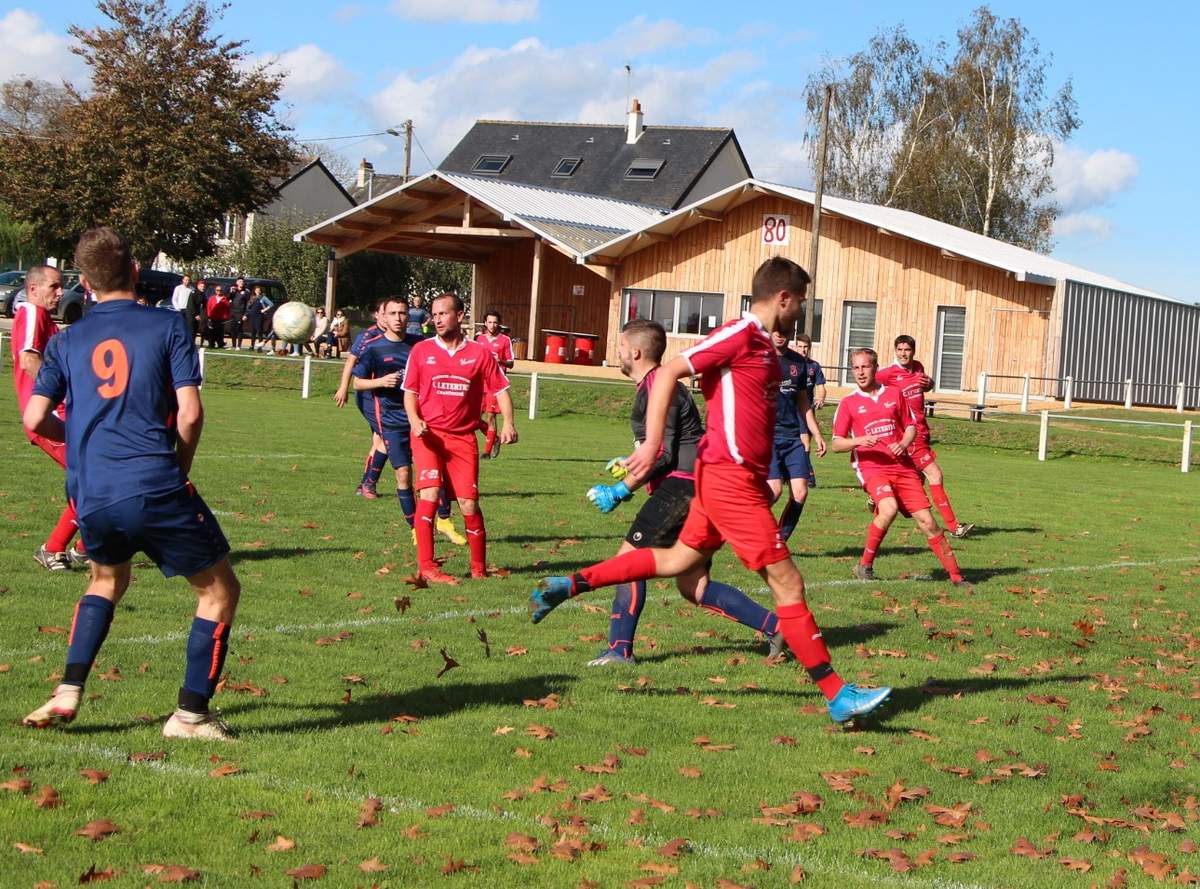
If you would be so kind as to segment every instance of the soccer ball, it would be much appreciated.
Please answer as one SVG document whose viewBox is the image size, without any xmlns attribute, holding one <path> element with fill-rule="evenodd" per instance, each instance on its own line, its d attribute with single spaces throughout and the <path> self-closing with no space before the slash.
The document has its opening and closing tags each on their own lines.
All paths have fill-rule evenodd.
<svg viewBox="0 0 1200 889">
<path fill-rule="evenodd" d="M 281 339 L 290 343 L 307 343 L 315 329 L 316 319 L 314 309 L 301 301 L 290 301 L 279 307 L 274 313 L 272 323 L 275 334 Z"/>
</svg>

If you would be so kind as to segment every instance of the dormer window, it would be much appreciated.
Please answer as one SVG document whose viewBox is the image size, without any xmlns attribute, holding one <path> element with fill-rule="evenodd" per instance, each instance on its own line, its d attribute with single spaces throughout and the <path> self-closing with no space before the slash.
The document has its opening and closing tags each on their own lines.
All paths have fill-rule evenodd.
<svg viewBox="0 0 1200 889">
<path fill-rule="evenodd" d="M 574 175 L 583 160 L 579 157 L 564 157 L 558 162 L 551 175 L 555 178 L 568 178 Z"/>
<path fill-rule="evenodd" d="M 487 175 L 497 175 L 501 173 L 511 159 L 513 155 L 496 155 L 486 154 L 480 156 L 473 165 L 471 172 Z"/>
<path fill-rule="evenodd" d="M 636 159 L 628 169 L 625 175 L 625 180 L 651 180 L 655 179 L 664 163 L 662 159 Z"/>
</svg>

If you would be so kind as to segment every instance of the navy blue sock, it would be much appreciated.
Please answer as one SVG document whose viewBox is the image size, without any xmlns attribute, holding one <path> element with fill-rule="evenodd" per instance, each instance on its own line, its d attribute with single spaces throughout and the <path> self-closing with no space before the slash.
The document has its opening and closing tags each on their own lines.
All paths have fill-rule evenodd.
<svg viewBox="0 0 1200 889">
<path fill-rule="evenodd" d="M 438 519 L 448 519 L 451 515 L 451 501 L 444 487 L 439 490 L 439 498 L 437 512 Z"/>
<path fill-rule="evenodd" d="M 72 624 L 63 683 L 82 687 L 97 655 L 107 635 L 113 619 L 115 607 L 110 600 L 94 595 L 84 595 L 77 604 Z"/>
<path fill-rule="evenodd" d="M 798 502 L 789 498 L 788 502 L 779 519 L 779 531 L 781 539 L 786 542 L 794 531 L 802 514 L 804 507 L 804 502 Z"/>
<path fill-rule="evenodd" d="M 633 644 L 640 615 L 644 607 L 646 595 L 646 585 L 644 581 L 638 581 L 634 583 L 623 583 L 616 586 L 611 615 L 609 638 L 609 649 L 625 657 L 630 657 L 633 653 Z"/>
<path fill-rule="evenodd" d="M 230 629 L 228 624 L 209 620 L 196 616 L 193 621 L 187 644 L 187 661 L 184 682 L 179 694 L 179 705 L 182 709 L 198 713 L 207 713 L 209 701 L 213 695 L 227 654 Z"/>
<path fill-rule="evenodd" d="M 388 458 L 386 451 L 373 451 L 362 480 L 362 484 L 372 486 L 377 483 L 387 462 Z"/>
<path fill-rule="evenodd" d="M 706 586 L 700 606 L 709 611 L 770 635 L 778 630 L 778 622 L 776 615 L 754 601 L 741 591 L 729 585 L 710 580 Z"/>
<path fill-rule="evenodd" d="M 408 488 L 400 489 L 398 488 L 396 492 L 404 518 L 410 528 L 414 526 L 414 520 L 416 505 L 412 490 Z"/>
</svg>

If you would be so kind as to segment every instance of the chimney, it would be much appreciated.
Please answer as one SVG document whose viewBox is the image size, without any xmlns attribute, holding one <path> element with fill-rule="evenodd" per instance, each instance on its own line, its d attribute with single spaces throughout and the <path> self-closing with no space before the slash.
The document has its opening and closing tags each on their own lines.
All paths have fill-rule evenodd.
<svg viewBox="0 0 1200 889">
<path fill-rule="evenodd" d="M 642 110 L 638 100 L 634 98 L 630 109 L 627 115 L 627 144 L 636 144 L 644 131 Z"/>
<path fill-rule="evenodd" d="M 364 158 L 361 161 L 357 171 L 357 175 L 356 184 L 357 188 L 366 188 L 368 184 L 373 176 L 373 165 Z"/>
</svg>

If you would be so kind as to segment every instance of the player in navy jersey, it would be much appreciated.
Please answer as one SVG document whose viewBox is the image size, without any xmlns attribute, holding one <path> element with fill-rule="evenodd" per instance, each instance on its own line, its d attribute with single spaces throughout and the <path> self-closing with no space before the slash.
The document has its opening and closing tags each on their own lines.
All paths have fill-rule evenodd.
<svg viewBox="0 0 1200 889">
<path fill-rule="evenodd" d="M 364 397 L 366 403 L 364 413 L 375 436 L 382 440 L 395 473 L 397 496 L 405 519 L 411 529 L 414 523 L 415 503 L 411 487 L 411 472 L 412 455 L 409 440 L 409 421 L 404 406 L 402 384 L 411 346 L 405 334 L 407 305 L 401 300 L 391 297 L 384 300 L 378 314 L 382 335 L 374 340 L 364 349 L 353 369 L 353 384 L 357 394 Z"/>
<path fill-rule="evenodd" d="M 199 366 L 189 329 L 178 312 L 136 305 L 134 289 L 138 271 L 126 239 L 110 228 L 93 228 L 82 234 L 74 257 L 85 285 L 96 292 L 99 300 L 83 318 L 50 342 L 23 418 L 26 428 L 49 439 L 65 441 L 67 448 L 67 495 L 76 506 L 79 529 L 93 563 L 90 585 L 74 611 L 64 675 L 48 702 L 25 717 L 24 724 L 38 728 L 72 721 L 78 712 L 84 684 L 113 619 L 114 610 L 130 584 L 132 556 L 144 551 L 166 576 L 185 575 L 199 599 L 187 643 L 186 670 L 176 709 L 163 727 L 164 737 L 230 740 L 229 729 L 208 710 L 225 658 L 241 587 L 228 560 L 229 546 L 217 521 L 188 478 L 203 424 Z M 63 401 L 70 404 L 65 426 L 53 411 Z"/>
<path fill-rule="evenodd" d="M 771 333 L 771 341 L 779 360 L 782 378 L 778 396 L 772 463 L 768 476 L 768 483 L 774 501 L 781 496 L 786 481 L 789 497 L 779 520 L 780 538 L 786 541 L 790 538 L 802 513 L 814 475 L 805 438 L 811 436 L 817 456 L 824 456 L 826 449 L 808 392 L 808 359 L 787 347 L 788 339 L 784 332 Z"/>
<path fill-rule="evenodd" d="M 678 382 L 669 407 L 661 453 L 649 475 L 642 477 L 629 474 L 617 459 L 609 462 L 610 471 L 619 476 L 618 484 L 592 487 L 587 495 L 602 513 L 608 513 L 632 496 L 632 492 L 644 486 L 650 495 L 637 514 L 617 554 L 639 548 L 671 546 L 678 538 L 694 494 L 694 471 L 697 447 L 704 433 L 703 421 L 687 387 Z M 625 325 L 618 341 L 618 358 L 622 372 L 638 384 L 630 420 L 635 443 L 645 438 L 648 397 L 667 343 L 663 325 L 647 319 L 634 319 Z M 764 633 L 769 638 L 771 656 L 782 654 L 783 641 L 776 616 L 734 587 L 707 578 L 692 586 L 679 583 L 680 594 L 693 604 Z M 587 665 L 591 666 L 634 662 L 633 643 L 646 595 L 645 580 L 617 585 L 612 608 L 608 648 Z"/>
<path fill-rule="evenodd" d="M 353 342 L 344 363 L 338 388 L 333 397 L 338 407 L 344 406 L 348 399 L 353 371 L 363 352 L 371 343 L 383 335 L 380 315 L 385 299 L 379 299 L 375 302 L 372 325 L 360 332 Z M 388 458 L 385 444 L 379 436 L 373 432 L 371 448 L 366 457 L 363 476 L 355 493 L 368 499 L 374 499 L 378 496 L 375 487 Z M 355 403 L 370 426 L 371 421 L 368 414 L 365 393 L 355 390 Z"/>
</svg>

